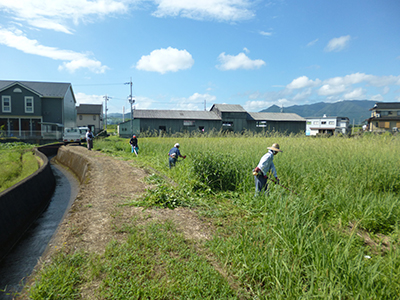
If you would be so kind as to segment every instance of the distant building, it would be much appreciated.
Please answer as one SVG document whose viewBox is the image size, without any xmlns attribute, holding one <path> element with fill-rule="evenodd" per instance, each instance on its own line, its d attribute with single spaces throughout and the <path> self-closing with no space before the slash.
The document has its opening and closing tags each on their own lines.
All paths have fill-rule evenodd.
<svg viewBox="0 0 400 300">
<path fill-rule="evenodd" d="M 101 104 L 80 104 L 77 108 L 77 120 L 76 122 L 78 127 L 87 127 L 91 129 L 94 134 L 96 134 L 100 132 L 103 128 L 103 105 Z"/>
<path fill-rule="evenodd" d="M 118 132 L 121 137 L 128 137 L 133 134 L 140 134 L 140 132 L 148 132 L 157 133 L 164 132 L 172 134 L 179 132 L 191 132 L 195 131 L 202 132 L 208 132 L 212 130 L 219 131 L 229 131 L 239 133 L 248 130 L 253 132 L 272 131 L 287 133 L 299 133 L 304 131 L 306 120 L 303 118 L 293 113 L 248 113 L 241 105 L 221 104 L 214 104 L 209 111 L 166 110 L 134 110 L 133 114 L 134 118 L 118 125 Z"/>
<path fill-rule="evenodd" d="M 397 131 L 400 127 L 400 102 L 380 102 L 375 104 L 373 108 L 370 109 L 371 113 L 371 118 L 367 119 L 369 131 L 374 132 Z"/>
<path fill-rule="evenodd" d="M 325 115 L 321 118 L 316 118 L 312 117 L 306 118 L 306 136 L 315 136 L 320 134 L 335 135 L 340 133 L 345 135 L 350 133 L 349 127 L 350 123 L 349 118 L 345 117 L 328 117 Z"/>
<path fill-rule="evenodd" d="M 37 82 L 25 81 L 8 81 L 0 80 L 0 98 L 1 102 L 0 113 L 0 135 L 4 137 L 16 137 L 22 139 L 61 139 L 64 127 L 76 127 L 76 100 L 70 83 Z"/>
</svg>

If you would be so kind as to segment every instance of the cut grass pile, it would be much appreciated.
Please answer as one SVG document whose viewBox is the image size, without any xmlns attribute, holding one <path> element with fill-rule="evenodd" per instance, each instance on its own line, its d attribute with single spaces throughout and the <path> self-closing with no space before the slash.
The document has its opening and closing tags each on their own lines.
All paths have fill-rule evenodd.
<svg viewBox="0 0 400 300">
<path fill-rule="evenodd" d="M 398 136 L 364 136 L 357 138 L 329 138 L 287 137 L 278 135 L 263 138 L 257 137 L 139 138 L 140 156 L 132 156 L 128 141 L 114 137 L 94 141 L 95 148 L 113 156 L 136 160 L 136 165 L 158 170 L 148 179 L 158 186 L 143 197 L 127 204 L 147 207 L 154 206 L 172 208 L 179 206 L 191 207 L 217 228 L 212 239 L 194 247 L 175 231 L 173 224 L 153 224 L 145 227 L 134 222 L 118 229 L 130 234 L 126 242 L 114 242 L 109 245 L 104 256 L 97 257 L 90 253 L 83 253 L 85 260 L 77 267 L 84 270 L 75 282 L 73 295 L 91 281 L 99 283 L 98 299 L 220 299 L 394 299 L 400 296 L 400 255 L 399 251 L 400 189 L 399 156 L 400 140 Z M 251 172 L 261 157 L 273 143 L 279 143 L 284 152 L 277 155 L 274 161 L 282 184 L 296 191 L 298 196 L 276 185 L 271 184 L 268 196 L 260 195 L 254 198 L 254 184 Z M 32 289 L 32 295 L 39 289 L 47 288 L 49 294 L 54 293 L 52 279 L 51 269 L 62 263 L 53 263 L 44 269 L 42 277 Z M 188 159 L 179 161 L 175 168 L 169 170 L 167 152 L 177 142 L 181 143 L 181 151 Z M 178 185 L 174 187 L 163 179 L 163 175 L 172 178 Z M 364 240 L 361 231 L 375 243 L 374 248 Z M 67 254 L 61 261 L 68 261 L 78 254 Z M 385 235 L 384 245 L 379 239 Z M 216 264 L 224 271 L 216 271 Z M 205 257 L 212 257 L 213 263 Z"/>
</svg>

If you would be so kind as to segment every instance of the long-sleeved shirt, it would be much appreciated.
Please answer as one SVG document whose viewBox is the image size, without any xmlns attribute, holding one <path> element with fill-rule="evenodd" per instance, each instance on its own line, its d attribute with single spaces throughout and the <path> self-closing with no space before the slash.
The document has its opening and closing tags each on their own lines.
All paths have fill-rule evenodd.
<svg viewBox="0 0 400 300">
<path fill-rule="evenodd" d="M 257 166 L 262 172 L 264 176 L 270 171 L 272 172 L 275 178 L 277 178 L 277 174 L 273 161 L 274 156 L 272 150 L 269 150 L 260 160 L 259 164 Z"/>
</svg>

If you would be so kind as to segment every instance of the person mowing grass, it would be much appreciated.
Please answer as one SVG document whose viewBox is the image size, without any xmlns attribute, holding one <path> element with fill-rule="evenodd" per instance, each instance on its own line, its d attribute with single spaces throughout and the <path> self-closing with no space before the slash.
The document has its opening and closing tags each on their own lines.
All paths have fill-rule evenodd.
<svg viewBox="0 0 400 300">
<path fill-rule="evenodd" d="M 253 169 L 253 173 L 255 180 L 255 197 L 262 191 L 264 191 L 264 194 L 267 194 L 268 184 L 268 178 L 267 174 L 271 171 L 276 180 L 275 183 L 279 183 L 279 181 L 275 167 L 273 161 L 274 156 L 280 152 L 284 152 L 280 149 L 279 144 L 275 143 L 271 147 L 267 147 L 268 151 L 265 155 L 263 155 L 255 169 Z"/>
<path fill-rule="evenodd" d="M 135 153 L 137 157 L 139 149 L 138 145 L 138 141 L 136 135 L 133 135 L 129 142 L 129 143 L 131 146 L 131 153 Z"/>
<path fill-rule="evenodd" d="M 171 148 L 168 154 L 169 158 L 169 167 L 171 170 L 171 167 L 175 166 L 176 162 L 178 159 L 178 157 L 182 157 L 184 160 L 186 157 L 186 155 L 184 156 L 181 155 L 179 148 L 180 147 L 179 143 L 176 143 L 173 148 Z"/>
</svg>

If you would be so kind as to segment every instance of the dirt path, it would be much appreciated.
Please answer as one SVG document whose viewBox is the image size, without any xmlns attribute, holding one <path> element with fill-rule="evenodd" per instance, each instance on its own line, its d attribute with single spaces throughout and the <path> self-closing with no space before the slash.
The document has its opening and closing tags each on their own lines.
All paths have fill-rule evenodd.
<svg viewBox="0 0 400 300">
<path fill-rule="evenodd" d="M 78 155 L 84 156 L 89 162 L 87 177 L 81 188 L 75 201 L 59 228 L 46 253 L 41 260 L 46 262 L 57 249 L 64 248 L 65 252 L 75 251 L 80 249 L 91 252 L 100 253 L 104 252 L 106 245 L 113 239 L 124 239 L 123 235 L 115 233 L 114 226 L 118 226 L 131 220 L 136 217 L 140 218 L 146 216 L 146 221 L 159 221 L 172 220 L 187 239 L 201 240 L 210 238 L 211 234 L 210 226 L 200 221 L 193 211 L 181 207 L 174 210 L 166 209 L 151 209 L 144 211 L 141 207 L 121 206 L 125 202 L 142 196 L 146 189 L 150 187 L 143 179 L 148 175 L 143 169 L 134 167 L 131 161 L 125 161 L 111 157 L 96 151 L 89 151 L 83 147 L 69 147 L 69 149 Z"/>
</svg>

